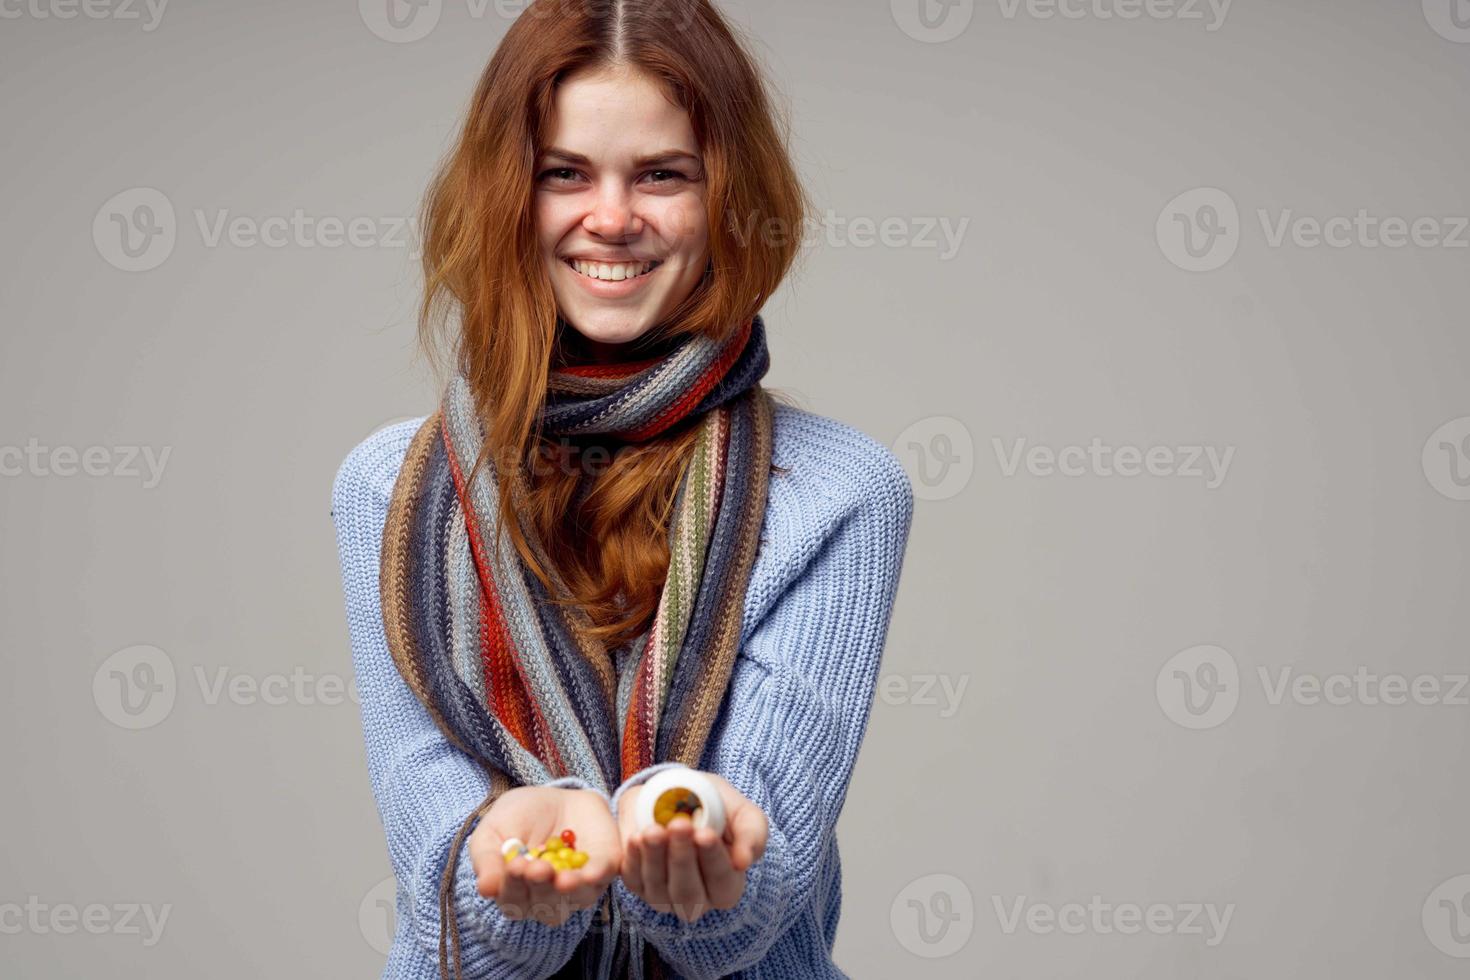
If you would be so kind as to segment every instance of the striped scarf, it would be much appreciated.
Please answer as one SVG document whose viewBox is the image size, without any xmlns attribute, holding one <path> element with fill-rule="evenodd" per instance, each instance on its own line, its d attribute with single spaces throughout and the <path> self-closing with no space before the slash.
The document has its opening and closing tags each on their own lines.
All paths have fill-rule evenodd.
<svg viewBox="0 0 1470 980">
<path fill-rule="evenodd" d="M 655 762 L 680 761 L 696 769 L 726 691 L 737 651 L 746 592 L 763 522 L 772 446 L 772 402 L 758 383 L 770 365 L 763 324 L 758 314 L 725 342 L 689 335 L 663 356 L 633 363 L 566 367 L 551 371 L 540 415 L 544 433 L 562 436 L 601 434 L 631 442 L 651 440 L 685 418 L 697 418 L 698 433 L 667 529 L 671 561 L 651 628 L 616 656 L 587 631 L 591 622 L 579 607 L 551 603 L 542 582 L 527 568 L 498 519 L 498 479 L 510 480 L 513 501 L 523 499 L 529 485 L 526 466 L 498 467 L 480 460 L 484 436 L 470 387 L 461 374 L 453 377 L 440 406 L 414 436 L 392 495 L 382 548 L 381 597 L 388 646 L 401 675 L 450 742 L 481 764 L 491 779 L 489 795 L 458 829 L 440 886 L 440 975 L 460 976 L 461 956 L 452 885 L 460 851 L 476 820 L 508 789 L 574 775 L 610 795 L 620 783 Z M 624 929 L 610 888 L 602 897 L 594 924 L 563 975 L 606 978 L 665 974 L 655 951 Z M 562 597 L 568 593 L 528 522 L 521 521 L 526 542 Z"/>
</svg>

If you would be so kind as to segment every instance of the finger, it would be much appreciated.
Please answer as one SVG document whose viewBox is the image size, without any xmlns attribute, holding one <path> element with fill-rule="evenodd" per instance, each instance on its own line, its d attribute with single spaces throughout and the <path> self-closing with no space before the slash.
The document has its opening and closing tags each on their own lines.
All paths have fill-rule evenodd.
<svg viewBox="0 0 1470 980">
<path fill-rule="evenodd" d="M 559 926 L 565 922 L 571 913 L 570 884 L 565 878 L 566 872 L 559 871 L 543 860 L 537 860 L 532 865 L 544 865 L 533 869 L 534 878 L 528 875 L 531 910 L 535 920 L 549 926 Z"/>
<path fill-rule="evenodd" d="M 526 917 L 529 904 L 529 889 L 524 873 L 525 865 L 530 863 L 526 857 L 517 856 L 505 868 L 500 894 L 496 900 L 503 913 L 510 919 L 521 919 Z"/>
<path fill-rule="evenodd" d="M 564 924 L 575 909 L 570 895 L 558 890 L 554 878 L 541 882 L 532 882 L 530 889 L 530 898 L 533 917 L 542 924 L 554 927 Z"/>
<path fill-rule="evenodd" d="M 577 875 L 575 889 L 581 908 L 594 908 L 599 904 L 618 874 L 614 862 L 604 861 L 594 869 L 593 861 L 581 868 L 570 873 Z"/>
<path fill-rule="evenodd" d="M 643 854 L 642 846 L 639 842 L 639 836 L 635 834 L 629 837 L 624 845 L 624 852 L 622 864 L 622 876 L 625 886 L 635 894 L 645 898 L 642 870 Z"/>
<path fill-rule="evenodd" d="M 594 888 L 599 892 L 605 889 L 618 874 L 619 861 L 604 857 L 590 859 L 582 868 L 573 870 L 576 884 Z"/>
<path fill-rule="evenodd" d="M 589 904 L 592 896 L 601 890 L 594 891 L 597 880 L 585 873 L 585 865 L 583 869 L 566 868 L 554 871 L 554 875 L 545 886 L 548 895 L 564 901 L 574 911 Z"/>
<path fill-rule="evenodd" d="M 708 896 L 693 842 L 693 824 L 687 816 L 681 815 L 669 823 L 668 864 L 668 891 L 675 913 L 689 922 L 699 918 L 708 907 Z"/>
<path fill-rule="evenodd" d="M 737 903 L 744 890 L 744 875 L 734 870 L 729 857 L 729 851 L 721 836 L 706 828 L 699 828 L 695 835 L 695 846 L 701 872 L 711 904 L 718 908 L 726 909 L 731 908 Z"/>
<path fill-rule="evenodd" d="M 735 870 L 743 872 L 764 854 L 768 836 L 768 820 L 763 811 L 757 806 L 751 804 L 737 809 L 732 822 L 732 864 Z"/>
<path fill-rule="evenodd" d="M 503 883 L 505 862 L 503 856 L 499 851 L 500 844 L 498 835 L 492 835 L 488 833 L 484 836 L 477 834 L 470 838 L 470 857 L 475 874 L 478 893 L 485 898 L 493 898 L 498 895 Z"/>
<path fill-rule="evenodd" d="M 587 863 L 580 868 L 569 868 L 553 871 L 547 881 L 545 893 L 548 900 L 555 898 L 570 906 L 573 912 L 596 905 L 603 893 L 616 875 L 618 862 L 616 857 L 621 851 L 621 844 L 614 835 L 610 841 L 592 841 Z"/>
<path fill-rule="evenodd" d="M 549 925 L 560 925 L 580 910 L 594 906 L 599 901 L 607 883 L 586 876 L 581 869 L 556 869 L 544 860 L 529 861 L 520 878 L 526 887 L 528 916 Z"/>
<path fill-rule="evenodd" d="M 655 825 L 643 831 L 642 844 L 642 865 L 643 897 L 649 904 L 661 909 L 667 906 L 669 899 L 667 865 L 667 836 L 663 827 Z"/>
<path fill-rule="evenodd" d="M 549 862 L 543 859 L 528 859 L 523 873 L 528 887 L 528 891 L 534 899 L 537 895 L 545 893 L 551 886 L 555 878 L 556 872 Z"/>
</svg>

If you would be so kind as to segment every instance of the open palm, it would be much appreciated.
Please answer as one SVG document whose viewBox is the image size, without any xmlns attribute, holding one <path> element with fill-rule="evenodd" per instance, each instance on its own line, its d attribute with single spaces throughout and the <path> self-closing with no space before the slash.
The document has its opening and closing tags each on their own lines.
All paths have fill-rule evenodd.
<svg viewBox="0 0 1470 980">
<path fill-rule="evenodd" d="M 657 911 L 672 913 L 684 921 L 695 921 L 710 909 L 733 909 L 743 895 L 747 869 L 761 857 L 768 843 L 769 823 L 765 813 L 718 773 L 702 772 L 715 786 L 725 807 L 726 827 L 719 835 L 708 827 L 695 828 L 688 815 L 676 815 L 666 827 L 654 824 L 640 831 L 635 824 L 636 800 L 644 786 L 629 787 L 618 804 L 623 847 L 622 876 L 625 886 Z"/>
<path fill-rule="evenodd" d="M 621 867 L 621 844 L 619 832 L 604 797 L 589 790 L 542 786 L 515 787 L 499 797 L 471 834 L 469 849 L 480 895 L 493 899 L 509 919 L 531 918 L 546 925 L 559 926 L 579 910 L 595 907 Z M 500 848 L 505 840 L 515 837 L 534 848 L 567 829 L 574 831 L 576 848 L 589 854 L 588 862 L 580 868 L 555 870 L 548 861 L 519 857 L 506 863 Z"/>
</svg>

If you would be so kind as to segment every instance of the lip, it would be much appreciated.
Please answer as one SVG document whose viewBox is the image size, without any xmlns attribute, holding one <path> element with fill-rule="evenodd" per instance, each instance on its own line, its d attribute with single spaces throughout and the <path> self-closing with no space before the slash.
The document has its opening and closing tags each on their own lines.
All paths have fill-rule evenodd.
<svg viewBox="0 0 1470 980">
<path fill-rule="evenodd" d="M 649 281 L 662 267 L 662 262 L 649 272 L 635 278 L 616 281 L 599 280 L 583 275 L 572 266 L 570 258 L 565 258 L 560 261 L 571 276 L 590 294 L 605 298 L 619 298 L 629 296 L 646 288 Z"/>
</svg>

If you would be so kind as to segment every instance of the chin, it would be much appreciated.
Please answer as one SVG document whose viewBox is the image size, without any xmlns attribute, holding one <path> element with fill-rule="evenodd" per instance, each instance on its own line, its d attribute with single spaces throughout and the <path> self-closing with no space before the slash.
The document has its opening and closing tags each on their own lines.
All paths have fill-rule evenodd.
<svg viewBox="0 0 1470 980">
<path fill-rule="evenodd" d="M 564 317 L 578 333 L 588 340 L 604 344 L 625 344 L 636 340 L 648 333 L 654 325 L 654 318 L 642 312 L 606 310 L 580 311 L 574 308 L 565 310 Z"/>
</svg>

